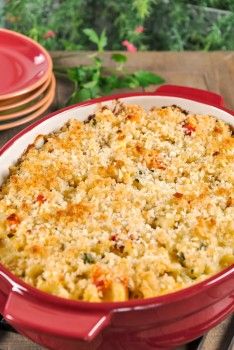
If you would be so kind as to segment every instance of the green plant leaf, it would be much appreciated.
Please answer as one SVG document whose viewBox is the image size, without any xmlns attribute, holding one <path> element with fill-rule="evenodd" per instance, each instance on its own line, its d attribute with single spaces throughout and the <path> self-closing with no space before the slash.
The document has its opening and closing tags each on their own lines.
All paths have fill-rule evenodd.
<svg viewBox="0 0 234 350">
<path fill-rule="evenodd" d="M 123 54 L 117 53 L 113 54 L 112 53 L 111 59 L 112 57 L 112 60 L 118 63 L 125 63 L 127 60 L 127 56 Z"/>
<path fill-rule="evenodd" d="M 86 89 L 92 89 L 97 86 L 98 81 L 96 79 L 91 81 L 90 81 L 86 83 L 84 83 L 82 87 L 84 87 Z"/>
<path fill-rule="evenodd" d="M 84 34 L 88 37 L 90 41 L 97 45 L 97 48 L 99 52 L 103 52 L 103 51 L 107 44 L 107 39 L 106 32 L 104 29 L 102 32 L 100 36 L 100 38 L 98 35 L 95 30 L 94 30 L 90 28 L 87 28 L 83 30 Z"/>
<path fill-rule="evenodd" d="M 78 67 L 70 68 L 67 70 L 68 78 L 78 84 L 84 80 L 86 80 L 87 72 L 87 67 L 81 66 Z"/>
<path fill-rule="evenodd" d="M 113 74 L 110 75 L 104 76 L 103 75 L 100 79 L 100 87 L 103 93 L 106 94 L 111 92 L 112 90 L 122 88 L 126 86 L 123 83 L 123 79 L 117 75 Z"/>
<path fill-rule="evenodd" d="M 90 92 L 91 98 L 96 98 L 101 96 L 102 94 L 103 96 L 103 93 L 98 85 L 94 86 L 94 88 L 90 89 Z"/>
<path fill-rule="evenodd" d="M 139 86 L 145 87 L 151 84 L 160 84 L 164 82 L 164 79 L 161 77 L 151 72 L 142 70 L 136 71 L 138 72 L 133 73 L 133 75 L 138 82 L 139 82 Z"/>
<path fill-rule="evenodd" d="M 100 36 L 98 46 L 98 51 L 101 52 L 103 51 L 107 44 L 107 39 L 106 32 L 107 31 L 103 30 Z"/>
<path fill-rule="evenodd" d="M 37 28 L 33 27 L 29 30 L 28 36 L 29 34 L 29 37 L 36 41 L 39 41 L 40 35 L 40 34 Z"/>
<path fill-rule="evenodd" d="M 102 61 L 99 57 L 95 57 L 94 60 L 96 67 L 101 67 L 102 65 Z"/>
<path fill-rule="evenodd" d="M 84 101 L 88 100 L 88 99 L 92 98 L 92 97 L 91 93 L 89 89 L 82 88 L 82 89 L 77 91 L 77 90 L 73 93 L 70 99 L 68 100 L 67 105 L 69 105 Z"/>
<path fill-rule="evenodd" d="M 132 89 L 136 88 L 140 86 L 139 81 L 135 76 L 134 74 L 130 74 L 128 75 L 127 75 L 122 78 L 123 82 L 123 87 L 128 88 L 132 88 Z"/>
<path fill-rule="evenodd" d="M 99 38 L 95 30 L 94 30 L 90 28 L 85 28 L 83 31 L 85 35 L 89 38 L 89 40 L 97 45 L 99 45 Z"/>
</svg>

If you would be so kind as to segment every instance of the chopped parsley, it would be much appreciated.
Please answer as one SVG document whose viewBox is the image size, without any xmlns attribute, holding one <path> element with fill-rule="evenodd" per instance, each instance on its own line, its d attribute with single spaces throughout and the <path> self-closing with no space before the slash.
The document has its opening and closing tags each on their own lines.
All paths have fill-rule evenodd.
<svg viewBox="0 0 234 350">
<path fill-rule="evenodd" d="M 182 266 L 184 266 L 185 258 L 185 256 L 183 252 L 178 252 L 177 255 L 178 259 Z"/>
<path fill-rule="evenodd" d="M 83 260 L 85 264 L 91 264 L 95 263 L 95 260 L 91 253 L 84 253 L 83 256 Z"/>
</svg>

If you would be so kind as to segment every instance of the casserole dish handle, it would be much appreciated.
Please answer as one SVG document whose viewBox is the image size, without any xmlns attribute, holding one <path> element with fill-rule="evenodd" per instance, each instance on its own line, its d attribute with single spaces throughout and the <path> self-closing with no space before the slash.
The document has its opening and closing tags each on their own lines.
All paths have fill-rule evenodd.
<svg viewBox="0 0 234 350">
<path fill-rule="evenodd" d="M 219 107 L 224 107 L 224 101 L 223 97 L 215 93 L 208 91 L 200 89 L 182 86 L 172 85 L 162 85 L 155 91 L 156 95 L 162 95 L 173 96 L 194 100 L 203 103 L 216 106 Z"/>
<path fill-rule="evenodd" d="M 38 299 L 33 299 L 29 296 L 23 295 L 21 291 L 12 290 L 9 296 L 3 312 L 3 316 L 8 323 L 13 327 L 17 329 L 26 329 L 38 332 L 63 336 L 64 337 L 73 338 L 88 341 L 90 341 L 98 335 L 100 331 L 107 327 L 110 324 L 111 314 L 102 310 L 97 310 L 91 307 L 83 310 L 72 307 L 68 305 L 62 307 L 55 304 L 42 302 Z"/>
</svg>

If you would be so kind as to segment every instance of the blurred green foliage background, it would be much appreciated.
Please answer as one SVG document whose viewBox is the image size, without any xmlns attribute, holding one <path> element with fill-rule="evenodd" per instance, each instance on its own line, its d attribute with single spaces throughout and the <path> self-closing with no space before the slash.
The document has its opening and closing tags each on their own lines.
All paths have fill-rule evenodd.
<svg viewBox="0 0 234 350">
<path fill-rule="evenodd" d="M 193 0 L 189 1 L 177 0 L 86 0 L 8 0 L 0 2 L 0 25 L 4 27 L 18 31 L 27 35 L 38 41 L 49 50 L 91 50 L 95 48 L 82 31 L 86 28 L 93 28 L 99 35 L 105 28 L 108 39 L 107 50 L 123 50 L 127 45 L 123 46 L 123 41 L 131 42 L 138 50 L 234 50 L 234 0 Z"/>
</svg>

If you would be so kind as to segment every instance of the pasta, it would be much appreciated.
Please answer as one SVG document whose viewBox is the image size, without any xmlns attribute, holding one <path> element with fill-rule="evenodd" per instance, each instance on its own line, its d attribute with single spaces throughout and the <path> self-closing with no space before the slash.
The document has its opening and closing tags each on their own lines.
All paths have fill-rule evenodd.
<svg viewBox="0 0 234 350">
<path fill-rule="evenodd" d="M 191 114 L 176 106 L 153 108 L 148 112 L 139 106 L 116 102 L 113 107 L 102 106 L 86 121 L 71 120 L 60 130 L 46 136 L 39 136 L 23 155 L 18 163 L 11 168 L 9 176 L 0 189 L 0 262 L 26 282 L 43 291 L 69 299 L 98 302 L 105 301 L 120 301 L 158 296 L 184 288 L 209 277 L 234 263 L 234 138 L 231 126 L 211 116 Z"/>
</svg>

